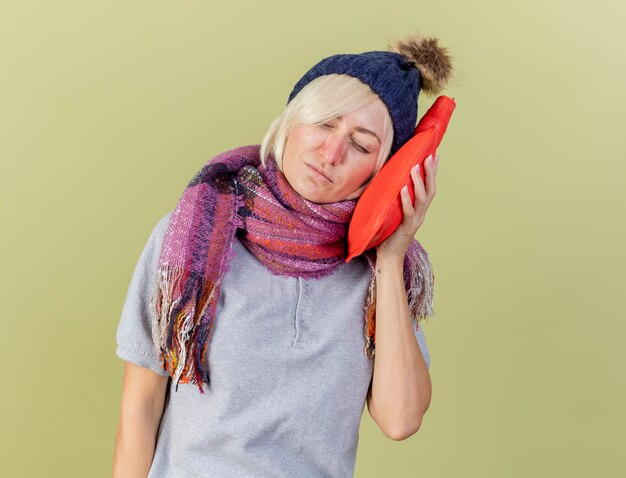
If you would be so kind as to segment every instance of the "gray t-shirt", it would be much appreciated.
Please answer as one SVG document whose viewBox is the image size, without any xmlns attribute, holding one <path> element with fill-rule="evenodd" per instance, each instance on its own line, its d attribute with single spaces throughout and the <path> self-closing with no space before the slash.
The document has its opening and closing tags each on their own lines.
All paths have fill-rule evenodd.
<svg viewBox="0 0 626 478">
<path fill-rule="evenodd" d="M 235 253 L 228 272 L 224 276 L 207 355 L 211 381 L 202 395 L 195 384 L 180 384 L 176 392 L 170 382 L 149 477 L 334 477 L 353 477 L 360 421 L 373 371 L 373 361 L 364 354 L 364 307 L 370 274 L 366 261 L 361 257 L 340 266 L 328 277 L 310 280 L 273 275 L 236 239 L 232 246 Z M 151 337 L 150 295 L 155 278 L 159 255 L 171 213 L 167 213 L 154 228 L 133 274 L 117 332 L 117 355 L 124 360 L 151 369 L 162 376 L 168 376 L 160 367 Z M 427 366 L 430 360 L 421 325 L 415 333 Z"/>
</svg>

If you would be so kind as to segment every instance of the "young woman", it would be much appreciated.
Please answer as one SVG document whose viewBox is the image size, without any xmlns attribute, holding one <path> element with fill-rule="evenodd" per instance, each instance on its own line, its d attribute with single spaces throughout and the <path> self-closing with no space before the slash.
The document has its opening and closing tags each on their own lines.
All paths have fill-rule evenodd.
<svg viewBox="0 0 626 478">
<path fill-rule="evenodd" d="M 206 164 L 190 182 L 173 212 L 164 216 L 154 228 L 135 269 L 118 328 L 118 354 L 125 362 L 121 410 L 114 460 L 114 476 L 352 477 L 361 415 L 366 401 L 369 412 L 386 437 L 402 441 L 418 430 L 431 398 L 428 349 L 418 320 L 432 315 L 432 273 L 427 255 L 414 237 L 434 196 L 438 157 L 425 161 L 426 182 L 413 170 L 415 200 L 412 205 L 407 189 L 401 192 L 404 217 L 398 230 L 379 246 L 345 264 L 347 227 L 357 199 L 387 159 L 412 136 L 417 117 L 417 100 L 420 89 L 436 94 L 451 76 L 450 57 L 435 39 L 414 36 L 395 43 L 393 50 L 331 56 L 314 65 L 295 86 L 284 111 L 270 128 L 261 145 L 241 147 L 218 155 Z"/>
</svg>

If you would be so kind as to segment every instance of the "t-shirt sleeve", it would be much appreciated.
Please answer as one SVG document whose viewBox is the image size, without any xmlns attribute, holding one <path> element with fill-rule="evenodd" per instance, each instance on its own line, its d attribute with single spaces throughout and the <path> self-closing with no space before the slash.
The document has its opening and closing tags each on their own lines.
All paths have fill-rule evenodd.
<svg viewBox="0 0 626 478">
<path fill-rule="evenodd" d="M 161 249 L 171 214 L 171 211 L 161 219 L 154 228 L 141 254 L 133 274 L 127 293 L 116 335 L 117 343 L 116 355 L 125 361 L 133 363 L 150 369 L 162 376 L 169 375 L 161 368 L 157 351 L 152 340 L 152 315 L 150 305 L 150 300 L 156 277 L 156 272 Z"/>
<path fill-rule="evenodd" d="M 428 369 L 430 366 L 430 356 L 425 337 L 423 332 L 423 328 L 421 323 L 416 332 L 415 329 L 417 326 L 417 320 L 413 317 L 413 330 L 415 331 L 415 335 L 421 352 Z"/>
</svg>

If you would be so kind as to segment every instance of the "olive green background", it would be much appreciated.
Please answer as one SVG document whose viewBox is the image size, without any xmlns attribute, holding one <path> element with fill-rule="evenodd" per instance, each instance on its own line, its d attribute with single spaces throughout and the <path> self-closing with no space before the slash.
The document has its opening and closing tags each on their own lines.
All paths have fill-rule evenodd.
<svg viewBox="0 0 626 478">
<path fill-rule="evenodd" d="M 364 412 L 355 472 L 356 477 L 626 477 L 623 457 L 625 419 L 625 210 L 625 3 L 616 1 L 448 1 L 428 2 L 286 1 L 244 2 L 178 1 L 22 1 L 3 4 L 0 20 L 0 153 L 2 337 L 0 475 L 10 477 L 106 477 L 110 472 L 119 406 L 123 362 L 115 356 L 115 332 L 131 274 L 154 224 L 173 207 L 190 178 L 214 154 L 242 144 L 259 143 L 271 121 L 279 114 L 293 85 L 310 66 L 327 55 L 384 48 L 388 41 L 417 31 L 437 35 L 454 56 L 457 73 L 445 93 L 456 98 L 457 108 L 441 148 L 436 197 L 417 236 L 429 252 L 436 275 L 435 317 L 423 325 L 432 357 L 433 401 L 418 433 L 401 443 L 387 439 Z M 421 96 L 420 116 L 433 99 Z"/>
</svg>

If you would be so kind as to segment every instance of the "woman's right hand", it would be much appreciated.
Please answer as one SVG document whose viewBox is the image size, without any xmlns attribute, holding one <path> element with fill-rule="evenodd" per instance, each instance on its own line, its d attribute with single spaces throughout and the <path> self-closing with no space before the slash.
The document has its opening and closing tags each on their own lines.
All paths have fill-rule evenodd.
<svg viewBox="0 0 626 478">
<path fill-rule="evenodd" d="M 169 380 L 169 376 L 162 376 L 149 369 L 129 362 L 125 362 L 120 416 L 116 439 L 113 466 L 113 478 L 140 477 L 145 478 L 148 474 L 153 458 L 155 449 L 157 432 L 163 412 L 165 397 Z"/>
</svg>

